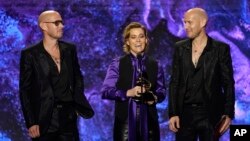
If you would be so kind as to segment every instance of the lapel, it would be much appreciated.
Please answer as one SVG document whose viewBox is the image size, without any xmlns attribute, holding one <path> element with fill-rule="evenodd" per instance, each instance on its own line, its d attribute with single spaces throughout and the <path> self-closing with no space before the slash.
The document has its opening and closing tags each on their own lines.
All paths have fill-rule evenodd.
<svg viewBox="0 0 250 141">
<path fill-rule="evenodd" d="M 68 70 L 68 74 L 71 75 L 73 74 L 73 67 L 74 67 L 73 63 L 74 65 L 72 53 L 70 51 L 69 46 L 61 41 L 58 41 L 59 47 L 60 49 L 61 61 L 66 64 L 67 70 Z M 68 77 L 73 78 L 73 76 L 70 76 Z"/>
<path fill-rule="evenodd" d="M 72 85 L 73 81 L 73 77 L 74 79 L 73 74 L 75 65 L 74 58 L 77 56 L 73 56 L 76 54 L 74 53 L 72 53 L 72 49 L 69 48 L 69 45 L 61 41 L 58 41 L 59 46 L 60 50 L 61 59 L 62 63 L 65 63 L 66 65 L 67 70 L 69 75 L 69 80 Z"/>
<path fill-rule="evenodd" d="M 46 57 L 46 50 L 44 48 L 43 41 L 41 41 L 38 45 L 38 62 L 40 65 L 40 70 L 42 70 L 44 75 L 46 76 L 44 77 L 48 77 L 50 69 L 49 64 Z"/>
<path fill-rule="evenodd" d="M 216 53 L 212 50 L 214 50 L 214 46 L 212 40 L 212 38 L 208 36 L 208 42 L 206 47 L 204 51 L 204 64 L 203 62 L 204 68 L 204 80 L 207 80 L 211 74 L 209 73 L 208 75 L 208 70 L 213 71 L 214 67 L 215 63 L 216 65 L 216 61 L 218 58 L 216 57 Z M 209 80 L 208 79 L 208 84 L 210 84 Z"/>
<path fill-rule="evenodd" d="M 66 60 L 67 61 L 68 60 L 67 57 L 68 56 L 66 50 L 66 45 L 64 44 L 60 41 L 58 41 L 59 48 L 60 52 L 60 55 L 61 59 L 60 57 L 61 61 L 62 62 Z M 67 65 L 68 67 L 68 62 Z"/>
<path fill-rule="evenodd" d="M 194 64 L 193 66 L 192 59 L 191 49 L 192 47 L 192 40 L 190 39 L 188 39 L 185 44 L 183 44 L 182 63 L 183 61 L 182 66 L 183 64 L 182 68 L 189 68 L 186 70 L 182 70 L 184 78 L 185 84 L 187 84 L 187 81 L 191 68 L 193 68 Z"/>
<path fill-rule="evenodd" d="M 218 59 L 215 51 L 214 50 L 214 46 L 212 38 L 208 36 L 208 40 L 207 45 L 204 51 L 205 51 L 204 54 L 205 52 L 204 60 L 204 64 L 203 62 L 204 68 L 204 76 L 203 74 L 204 80 L 204 86 L 205 90 L 208 94 L 208 99 L 211 99 L 212 93 L 210 92 L 209 85 L 211 84 L 212 78 L 214 71 L 216 63 L 216 62 Z"/>
</svg>

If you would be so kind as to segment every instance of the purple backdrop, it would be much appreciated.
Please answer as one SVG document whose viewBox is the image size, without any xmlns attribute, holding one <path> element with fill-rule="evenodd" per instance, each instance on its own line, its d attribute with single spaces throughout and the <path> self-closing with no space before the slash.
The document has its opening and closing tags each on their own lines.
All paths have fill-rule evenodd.
<svg viewBox="0 0 250 141">
<path fill-rule="evenodd" d="M 44 10 L 53 9 L 59 11 L 63 17 L 65 22 L 65 32 L 63 40 L 71 42 L 76 44 L 82 72 L 85 77 L 85 93 L 96 113 L 94 118 L 86 120 L 79 117 L 79 128 L 82 141 L 108 141 L 112 140 L 113 113 L 113 102 L 101 99 L 100 88 L 108 66 L 113 58 L 122 54 L 122 47 L 121 36 L 123 28 L 132 21 L 138 21 L 146 25 L 150 33 L 150 54 L 156 57 L 165 67 L 166 81 L 169 82 L 169 72 L 171 59 L 173 51 L 173 43 L 185 37 L 185 33 L 183 29 L 182 16 L 184 11 L 190 8 L 198 6 L 204 8 L 208 13 L 210 18 L 207 30 L 210 36 L 230 44 L 233 61 L 234 71 L 234 76 L 236 83 L 236 117 L 233 124 L 250 124 L 250 61 L 250 8 L 248 0 L 244 0 L 232 2 L 232 0 L 212 0 L 208 1 L 200 0 L 181 0 L 177 1 L 161 0 L 68 0 L 45 0 L 41 1 L 31 0 L 20 1 L 12 0 L 0 0 L 0 88 L 0 141 L 25 141 L 29 140 L 25 126 L 20 104 L 18 92 L 19 64 L 20 50 L 37 42 L 41 39 L 41 34 L 37 24 L 38 15 Z M 168 106 L 167 100 L 158 105 L 162 141 L 173 141 L 174 137 L 168 128 Z M 222 138 L 223 141 L 229 141 L 228 131 Z"/>
</svg>

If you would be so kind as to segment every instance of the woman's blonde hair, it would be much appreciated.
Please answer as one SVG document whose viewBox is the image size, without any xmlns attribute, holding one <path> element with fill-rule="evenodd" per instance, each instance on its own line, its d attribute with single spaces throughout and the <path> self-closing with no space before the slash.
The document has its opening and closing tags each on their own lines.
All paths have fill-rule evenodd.
<svg viewBox="0 0 250 141">
<path fill-rule="evenodd" d="M 126 43 L 129 37 L 130 37 L 130 33 L 131 29 L 137 28 L 141 28 L 144 32 L 147 42 L 146 43 L 144 52 L 145 51 L 148 49 L 148 42 L 149 42 L 147 30 L 143 25 L 137 22 L 132 22 L 127 26 L 126 26 L 123 32 L 123 51 L 127 54 L 131 53 L 130 52 L 130 46 Z"/>
</svg>

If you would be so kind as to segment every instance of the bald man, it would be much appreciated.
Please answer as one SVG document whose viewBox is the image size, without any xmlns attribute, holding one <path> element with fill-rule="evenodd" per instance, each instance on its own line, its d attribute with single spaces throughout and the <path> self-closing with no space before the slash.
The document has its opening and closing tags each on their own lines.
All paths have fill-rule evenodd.
<svg viewBox="0 0 250 141">
<path fill-rule="evenodd" d="M 78 62 L 75 45 L 58 40 L 63 36 L 63 29 L 64 27 L 61 15 L 56 11 L 51 10 L 49 11 L 45 11 L 40 14 L 38 21 L 39 26 L 43 34 L 43 39 L 37 44 L 25 49 L 21 51 L 20 68 L 20 80 L 19 84 L 21 104 L 29 136 L 35 141 L 79 141 L 79 136 L 77 126 L 77 114 L 85 118 L 91 118 L 94 114 L 93 110 L 86 98 L 84 94 L 83 79 Z"/>
<path fill-rule="evenodd" d="M 169 92 L 169 126 L 170 130 L 176 133 L 176 141 L 201 141 L 216 141 L 228 129 L 232 119 L 234 118 L 234 110 L 235 94 L 232 61 L 230 54 L 230 49 L 228 45 L 219 41 L 217 41 L 208 36 L 205 29 L 208 19 L 208 17 L 204 9 L 198 8 L 192 8 L 185 12 L 184 17 L 184 25 L 188 39 L 180 41 L 175 44 L 175 51 L 173 61 Z"/>
</svg>

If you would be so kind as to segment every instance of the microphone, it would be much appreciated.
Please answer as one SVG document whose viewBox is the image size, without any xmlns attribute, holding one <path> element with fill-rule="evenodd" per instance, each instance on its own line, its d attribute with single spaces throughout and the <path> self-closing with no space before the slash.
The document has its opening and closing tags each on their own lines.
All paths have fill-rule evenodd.
<svg viewBox="0 0 250 141">
<path fill-rule="evenodd" d="M 138 68 L 141 74 L 142 71 L 142 60 L 143 56 L 141 54 L 137 54 L 138 66 Z"/>
<path fill-rule="evenodd" d="M 137 54 L 137 58 L 138 60 L 142 60 L 142 54 Z"/>
</svg>

